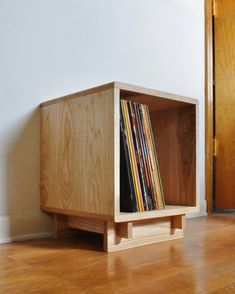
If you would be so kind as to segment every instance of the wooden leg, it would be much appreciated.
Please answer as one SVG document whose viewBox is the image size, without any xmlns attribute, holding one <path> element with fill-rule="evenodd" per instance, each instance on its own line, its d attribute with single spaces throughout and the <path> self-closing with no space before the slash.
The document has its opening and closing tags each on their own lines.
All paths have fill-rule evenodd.
<svg viewBox="0 0 235 294">
<path fill-rule="evenodd" d="M 106 222 L 105 225 L 104 230 L 103 245 L 103 249 L 105 252 L 109 252 L 110 243 L 115 243 L 116 241 L 117 234 L 116 233 L 116 227 L 115 223 L 111 222 Z"/>
<path fill-rule="evenodd" d="M 185 227 L 185 215 L 175 215 L 177 216 L 172 216 L 171 219 L 171 227 L 173 230 L 176 229 L 184 229 Z"/>
<path fill-rule="evenodd" d="M 133 234 L 133 222 L 127 222 L 123 223 L 117 224 L 117 233 L 120 237 L 129 239 L 132 238 Z"/>
<path fill-rule="evenodd" d="M 70 229 L 67 224 L 67 217 L 62 215 L 56 214 L 54 214 L 54 234 L 53 234 L 55 239 L 57 239 L 61 237 L 68 237 L 74 235 L 74 234 L 73 230 Z"/>
</svg>

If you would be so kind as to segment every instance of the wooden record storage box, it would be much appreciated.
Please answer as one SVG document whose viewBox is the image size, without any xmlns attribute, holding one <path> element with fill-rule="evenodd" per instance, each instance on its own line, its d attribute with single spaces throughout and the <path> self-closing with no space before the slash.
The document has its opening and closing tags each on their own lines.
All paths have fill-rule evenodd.
<svg viewBox="0 0 235 294">
<path fill-rule="evenodd" d="M 40 107 L 41 113 L 41 165 L 40 169 L 41 205 L 41 210 L 53 214 L 56 235 L 66 228 L 79 229 L 103 234 L 103 249 L 109 252 L 183 237 L 186 213 L 197 212 L 199 208 L 198 157 L 198 100 L 117 82 L 108 84 L 52 100 L 42 103 Z M 120 159 L 120 128 L 120 98 L 132 100 L 148 105 L 155 139 L 166 204 L 166 209 L 141 212 L 120 212 Z"/>
</svg>

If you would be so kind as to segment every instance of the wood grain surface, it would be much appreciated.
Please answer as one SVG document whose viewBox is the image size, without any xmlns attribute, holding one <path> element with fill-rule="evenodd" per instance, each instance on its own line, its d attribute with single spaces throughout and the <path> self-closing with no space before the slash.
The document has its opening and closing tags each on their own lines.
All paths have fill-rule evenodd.
<svg viewBox="0 0 235 294">
<path fill-rule="evenodd" d="M 104 234 L 104 232 L 105 222 L 102 220 L 93 219 L 89 218 L 75 217 L 68 217 L 67 222 L 67 226 L 70 228 L 72 228 L 87 231 L 97 233 Z"/>
<path fill-rule="evenodd" d="M 104 239 L 106 243 L 103 248 L 108 252 L 112 252 L 142 246 L 144 245 L 168 241 L 184 237 L 183 236 L 183 228 L 172 228 L 171 218 L 169 217 L 167 218 L 154 219 L 146 220 L 142 220 L 133 222 L 132 227 L 131 237 L 127 236 L 123 237 L 123 236 L 119 234 L 117 228 L 121 225 L 125 225 L 122 223 L 118 225 L 112 222 L 107 222 Z"/>
<path fill-rule="evenodd" d="M 134 92 L 121 91 L 120 94 L 121 94 L 121 98 L 128 100 L 129 100 L 143 104 L 148 105 L 148 107 L 151 112 L 158 111 L 166 109 L 178 108 L 187 106 L 189 104 L 188 103 L 167 98 L 160 97 L 142 94 L 141 93 L 137 95 L 138 94 L 132 93 Z"/>
<path fill-rule="evenodd" d="M 195 106 L 189 106 L 182 108 L 170 109 L 151 113 L 151 118 L 155 140 L 161 175 L 166 204 L 171 205 L 187 205 L 191 206 L 196 205 L 196 185 L 197 181 L 196 176 L 196 111 Z"/>
<path fill-rule="evenodd" d="M 0 245 L 0 294 L 45 293 L 105 293 L 109 294 L 118 293 L 130 293 L 189 294 L 193 293 L 228 294 L 234 293 L 235 287 L 235 254 L 234 250 L 235 238 L 235 216 L 215 216 L 192 219 L 188 219 L 184 239 L 180 239 L 108 254 L 101 251 L 102 247 L 102 236 L 97 234 L 81 234 L 74 238 L 58 240 L 36 240 Z"/>
<path fill-rule="evenodd" d="M 58 103 L 48 105 L 41 108 L 42 112 L 41 135 L 41 206 L 44 211 L 47 207 L 66 211 L 71 210 L 90 213 L 100 214 L 106 216 L 114 216 L 114 109 L 113 88 L 84 96 L 80 96 L 76 99 L 63 100 Z"/>
<path fill-rule="evenodd" d="M 216 208 L 225 209 L 235 209 L 235 183 L 234 179 L 235 171 L 235 114 L 234 116 L 235 108 L 235 41 L 235 2 L 232 0 L 217 0 L 216 3 L 215 28 L 215 96 L 215 118 L 216 138 L 218 142 L 218 150 L 216 160 L 216 187 L 215 192 Z"/>
</svg>

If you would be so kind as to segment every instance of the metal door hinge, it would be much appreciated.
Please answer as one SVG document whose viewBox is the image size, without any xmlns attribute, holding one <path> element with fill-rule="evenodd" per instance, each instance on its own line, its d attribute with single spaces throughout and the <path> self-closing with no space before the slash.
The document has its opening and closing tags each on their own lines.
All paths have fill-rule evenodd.
<svg viewBox="0 0 235 294">
<path fill-rule="evenodd" d="M 213 140 L 213 155 L 215 158 L 218 154 L 218 141 L 215 137 Z"/>
<path fill-rule="evenodd" d="M 217 11 L 216 10 L 216 0 L 212 0 L 212 14 L 215 18 L 216 14 Z"/>
</svg>

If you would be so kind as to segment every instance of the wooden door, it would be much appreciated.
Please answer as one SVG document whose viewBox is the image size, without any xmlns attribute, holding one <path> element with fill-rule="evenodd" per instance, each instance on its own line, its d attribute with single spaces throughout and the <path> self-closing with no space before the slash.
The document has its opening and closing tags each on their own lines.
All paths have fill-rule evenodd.
<svg viewBox="0 0 235 294">
<path fill-rule="evenodd" d="M 215 172 L 215 207 L 218 209 L 235 209 L 235 0 L 215 0 L 214 31 L 214 46 L 215 92 L 215 133 L 217 145 Z"/>
</svg>

